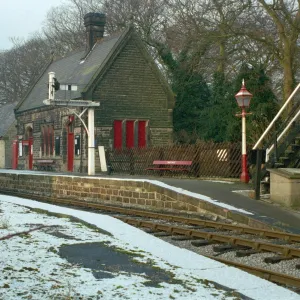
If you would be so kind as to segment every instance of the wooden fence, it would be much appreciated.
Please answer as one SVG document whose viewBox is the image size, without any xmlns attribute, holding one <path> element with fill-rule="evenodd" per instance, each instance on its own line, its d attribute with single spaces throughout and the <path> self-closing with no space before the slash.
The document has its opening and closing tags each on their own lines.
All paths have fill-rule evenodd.
<svg viewBox="0 0 300 300">
<path fill-rule="evenodd" d="M 150 166 L 151 166 L 154 160 L 187 160 L 192 161 L 190 176 L 195 177 L 212 177 L 235 178 L 239 178 L 241 171 L 241 144 L 224 143 L 201 142 L 194 145 L 176 145 L 159 147 L 110 150 L 106 152 L 108 164 L 111 167 L 112 173 L 119 173 L 135 175 L 155 175 L 178 176 L 182 176 L 183 174 L 179 172 L 169 172 L 153 171 L 145 170 Z"/>
</svg>

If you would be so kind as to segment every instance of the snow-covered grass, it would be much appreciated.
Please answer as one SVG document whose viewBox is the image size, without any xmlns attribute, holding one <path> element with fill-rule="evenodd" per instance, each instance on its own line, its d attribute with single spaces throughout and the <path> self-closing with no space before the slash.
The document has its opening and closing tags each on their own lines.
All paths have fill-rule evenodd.
<svg viewBox="0 0 300 300">
<path fill-rule="evenodd" d="M 9 223 L 9 219 L 5 216 L 1 216 L 3 217 L 0 217 L 0 229 L 8 229 L 10 225 Z"/>
<path fill-rule="evenodd" d="M 206 258 L 184 249 L 180 249 L 109 216 L 71 209 L 15 197 L 0 195 L 0 218 L 8 220 L 9 226 L 0 229 L 0 299 L 146 299 L 241 299 L 245 296 L 254 299 L 300 299 L 300 296 L 290 291 L 236 269 Z M 99 254 L 97 263 L 102 269 L 103 276 L 97 279 L 94 272 L 96 267 L 88 267 L 81 263 L 74 263 L 60 255 L 62 250 L 69 246 L 76 247 L 95 242 L 110 251 L 113 259 L 116 252 L 125 256 L 139 267 L 147 267 L 159 272 L 152 277 L 147 273 L 130 271 L 117 267 L 112 260 L 113 267 L 105 263 L 104 257 Z M 157 276 L 156 285 L 147 284 Z M 39 229 L 26 234 L 25 232 L 33 229 Z M 14 233 L 23 233 L 13 237 Z M 158 275 L 163 274 L 163 279 Z"/>
</svg>

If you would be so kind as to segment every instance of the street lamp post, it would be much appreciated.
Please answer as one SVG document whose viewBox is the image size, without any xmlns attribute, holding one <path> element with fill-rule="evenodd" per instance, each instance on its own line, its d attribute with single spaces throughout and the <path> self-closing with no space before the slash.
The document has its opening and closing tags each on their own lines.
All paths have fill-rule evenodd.
<svg viewBox="0 0 300 300">
<path fill-rule="evenodd" d="M 248 183 L 249 181 L 249 175 L 247 167 L 247 159 L 246 138 L 246 110 L 250 105 L 250 101 L 253 95 L 246 89 L 244 79 L 243 79 L 242 83 L 242 87 L 241 89 L 235 96 L 238 105 L 241 109 L 243 113 L 236 115 L 242 117 L 242 172 L 240 176 L 240 178 L 241 182 Z"/>
</svg>

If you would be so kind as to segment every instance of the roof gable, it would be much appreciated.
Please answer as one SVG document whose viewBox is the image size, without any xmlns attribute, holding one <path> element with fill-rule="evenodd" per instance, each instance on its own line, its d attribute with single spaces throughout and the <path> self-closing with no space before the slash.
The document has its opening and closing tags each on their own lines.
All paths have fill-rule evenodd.
<svg viewBox="0 0 300 300">
<path fill-rule="evenodd" d="M 104 64 L 111 51 L 120 38 L 122 34 L 118 34 L 104 39 L 96 43 L 92 50 L 86 55 L 85 49 L 70 54 L 65 57 L 50 63 L 41 76 L 25 97 L 20 103 L 16 109 L 16 112 L 20 112 L 45 106 L 42 101 L 48 97 L 48 90 L 47 86 L 48 80 L 48 72 L 55 72 L 57 80 L 59 81 L 61 85 L 77 85 L 77 91 L 66 91 L 60 90 L 56 92 L 55 99 L 76 99 L 82 97 L 82 93 L 86 86 L 103 63 Z"/>
<path fill-rule="evenodd" d="M 38 80 L 25 97 L 16 108 L 16 113 L 42 107 L 44 107 L 43 100 L 48 98 L 48 90 L 47 85 L 49 72 L 55 72 L 55 76 L 61 85 L 77 85 L 77 91 L 60 90 L 56 92 L 55 99 L 87 99 L 91 95 L 93 90 L 98 83 L 101 77 L 111 65 L 117 56 L 131 38 L 135 37 L 137 47 L 139 48 L 145 58 L 150 64 L 153 72 L 161 83 L 169 99 L 168 104 L 169 109 L 173 107 L 174 99 L 172 91 L 147 50 L 142 41 L 136 33 L 132 25 L 121 33 L 107 37 L 96 43 L 93 48 L 88 54 L 83 50 L 72 53 L 61 59 L 54 61 L 48 65 Z"/>
<path fill-rule="evenodd" d="M 101 66 L 94 75 L 93 78 L 86 87 L 84 91 L 85 94 L 90 100 L 93 93 L 93 90 L 100 84 L 101 80 L 114 62 L 117 57 L 121 51 L 125 48 L 130 39 L 134 38 L 134 42 L 137 47 L 144 58 L 149 64 L 154 75 L 161 84 L 164 90 L 168 97 L 168 108 L 173 108 L 174 104 L 174 95 L 167 81 L 161 72 L 146 48 L 143 42 L 132 26 L 130 26 L 127 31 L 125 31 L 112 50 L 110 54 L 107 58 L 105 63 L 101 65 Z"/>
</svg>

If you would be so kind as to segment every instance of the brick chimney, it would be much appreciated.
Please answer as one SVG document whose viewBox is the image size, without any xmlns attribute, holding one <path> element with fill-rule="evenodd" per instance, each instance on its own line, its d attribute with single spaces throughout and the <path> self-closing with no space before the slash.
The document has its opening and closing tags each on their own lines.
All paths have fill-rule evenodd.
<svg viewBox="0 0 300 300">
<path fill-rule="evenodd" d="M 84 24 L 86 28 L 86 32 L 87 40 L 88 51 L 90 51 L 94 45 L 99 39 L 103 38 L 104 33 L 104 29 L 106 22 L 106 15 L 101 13 L 89 13 L 84 16 Z"/>
</svg>

